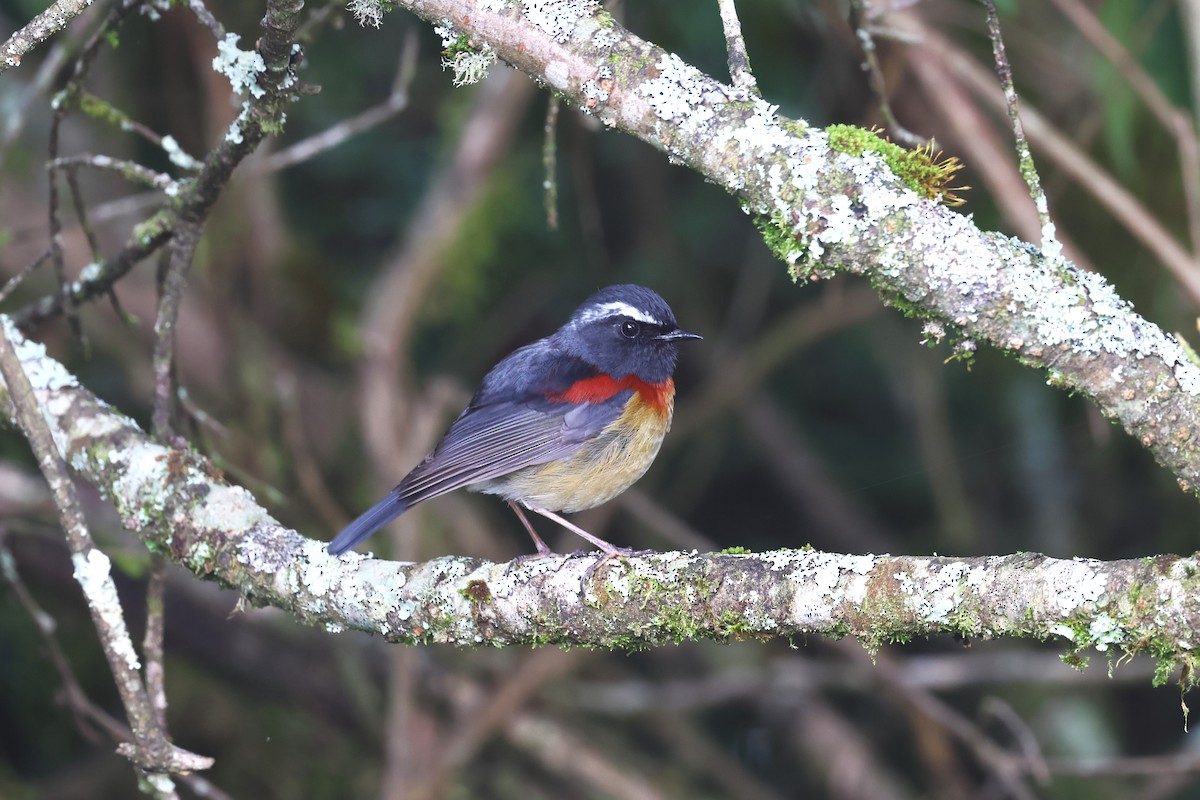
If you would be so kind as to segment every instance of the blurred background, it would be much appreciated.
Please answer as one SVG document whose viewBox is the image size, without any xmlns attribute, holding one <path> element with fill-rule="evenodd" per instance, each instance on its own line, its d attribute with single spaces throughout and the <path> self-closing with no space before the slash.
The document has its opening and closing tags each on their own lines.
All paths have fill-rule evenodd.
<svg viewBox="0 0 1200 800">
<path fill-rule="evenodd" d="M 968 365 L 924 341 L 920 324 L 882 306 L 865 280 L 845 278 L 794 286 L 731 197 L 644 145 L 564 106 L 556 118 L 553 227 L 545 193 L 548 94 L 501 64 L 479 85 L 453 88 L 432 28 L 402 11 L 362 29 L 338 3 L 307 6 L 301 78 L 322 88 L 289 109 L 285 133 L 240 167 L 209 219 L 195 262 L 177 337 L 193 444 L 287 525 L 323 540 L 376 500 L 428 451 L 491 365 L 511 349 L 553 331 L 587 294 L 615 281 L 651 285 L 705 341 L 681 352 L 675 426 L 654 466 L 633 491 L 575 521 L 615 543 L 660 549 L 813 547 L 832 551 L 972 555 L 1020 552 L 1113 559 L 1197 550 L 1197 505 L 1148 454 L 1086 401 L 1046 386 L 1046 376 L 986 348 Z M 166 611 L 168 722 L 178 744 L 218 760 L 206 778 L 235 798 L 495 797 L 1200 798 L 1200 755 L 1173 684 L 1151 688 L 1152 662 L 1097 653 L 1082 673 L 1061 663 L 1062 642 L 919 640 L 869 655 L 854 641 L 689 643 L 637 653 L 396 648 L 366 635 L 309 630 L 273 608 L 231 615 L 238 596 L 171 568 Z M 1197 110 L 1200 6 L 1195 0 L 1007 2 L 997 3 L 1034 152 L 1067 255 L 1102 274 L 1151 321 L 1195 343 L 1198 306 L 1182 276 L 1200 268 Z M 898 124 L 963 160 L 964 212 L 979 225 L 1037 242 L 1038 220 L 1016 169 L 981 4 L 972 0 L 872 3 L 878 71 Z M 135 776 L 103 730 L 79 712 L 11 580 L 0 593 L 0 797 L 136 797 Z M 87 89 L 199 159 L 218 142 L 241 106 L 211 67 L 215 40 L 185 7 L 132 15 L 92 66 Z M 790 118 L 889 128 L 843 2 L 740 3 L 748 54 L 764 96 Z M 77 586 L 50 498 L 20 435 L 0 432 L 0 530 L 22 584 L 57 624 L 56 635 L 81 692 L 119 718 L 121 708 Z M 99 17 L 90 13 L 0 77 L 0 275 L 14 276 L 47 248 L 49 101 Z M 123 315 L 105 300 L 81 309 L 82 340 L 59 318 L 34 331 L 95 393 L 149 426 L 156 264 L 143 263 L 117 285 Z M 496 499 L 457 492 L 410 513 L 370 547 L 382 556 L 415 560 L 459 552 L 503 561 L 531 550 L 516 518 Z M 94 246 L 65 202 L 63 238 L 68 276 L 121 244 L 165 199 L 107 173 L 79 170 Z M 721 80 L 729 79 L 717 3 L 607 3 L 620 23 Z M 136 638 L 143 620 L 147 553 L 96 494 L 81 486 L 95 535 L 120 568 L 119 587 Z M 105 154 L 180 174 L 147 137 L 76 112 L 60 128 L 60 154 Z M 262 4 L 221 1 L 209 7 L 246 48 L 256 39 Z M 44 0 L 0 0 L 0 39 L 40 12 Z M 3 304 L 9 313 L 54 289 L 53 273 L 42 266 Z M 580 544 L 540 525 L 556 550 Z"/>
</svg>

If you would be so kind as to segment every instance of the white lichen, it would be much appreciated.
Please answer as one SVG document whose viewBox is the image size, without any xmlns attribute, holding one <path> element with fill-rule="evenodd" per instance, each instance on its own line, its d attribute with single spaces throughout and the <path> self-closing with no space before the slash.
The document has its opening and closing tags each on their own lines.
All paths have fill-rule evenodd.
<svg viewBox="0 0 1200 800">
<path fill-rule="evenodd" d="M 477 50 L 460 50 L 456 52 L 453 58 L 442 58 L 441 65 L 443 70 L 452 70 L 454 75 L 452 82 L 455 87 L 461 87 L 477 83 L 486 77 L 492 64 L 496 62 L 496 55 L 490 46 L 485 45 Z"/>
<path fill-rule="evenodd" d="M 570 37 L 580 20 L 593 14 L 597 6 L 594 0 L 525 0 L 523 10 L 527 20 L 559 43 L 565 43 Z"/>
<path fill-rule="evenodd" d="M 378 0 L 349 0 L 347 8 L 362 27 L 369 26 L 378 28 L 381 24 L 385 10 L 382 3 Z"/>
<path fill-rule="evenodd" d="M 100 619 L 100 623 L 107 635 L 110 648 L 115 657 L 130 670 L 140 670 L 140 661 L 128 633 L 114 582 L 111 576 L 111 563 L 108 557 L 97 548 L 92 548 L 86 554 L 78 553 L 73 554 L 74 577 L 81 587 L 89 606 Z"/>
<path fill-rule="evenodd" d="M 182 169 L 190 171 L 197 171 L 202 167 L 202 163 L 184 151 L 175 139 L 171 135 L 163 136 L 160 143 L 162 148 L 167 155 L 171 162 Z"/>
<path fill-rule="evenodd" d="M 265 95 L 265 91 L 258 83 L 258 76 L 266 71 L 265 61 L 257 51 L 243 51 L 236 46 L 241 36 L 234 33 L 227 33 L 224 39 L 217 43 L 218 55 L 213 58 L 212 65 L 214 70 L 228 78 L 235 93 L 240 95 L 248 93 L 257 99 Z"/>
</svg>

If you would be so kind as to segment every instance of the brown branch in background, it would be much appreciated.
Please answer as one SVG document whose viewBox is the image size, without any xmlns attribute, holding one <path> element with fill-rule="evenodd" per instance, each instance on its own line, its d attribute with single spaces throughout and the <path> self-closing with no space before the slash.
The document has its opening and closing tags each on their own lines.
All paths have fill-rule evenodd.
<svg viewBox="0 0 1200 800">
<path fill-rule="evenodd" d="M 892 667 L 889 659 L 881 653 L 869 654 L 857 643 L 849 640 L 830 642 L 832 647 L 853 663 L 860 664 L 869 675 L 904 705 L 935 723 L 972 752 L 981 766 L 993 775 L 1007 791 L 1007 795 L 1018 800 L 1034 800 L 1035 796 L 1022 779 L 1027 774 L 1036 770 L 1024 758 L 1001 747 L 976 725 L 944 701 L 926 690 L 908 685 Z M 872 669 L 865 670 L 868 661 Z"/>
<path fill-rule="evenodd" d="M 152 433 L 161 441 L 174 446 L 175 432 L 173 422 L 177 409 L 174 354 L 175 348 L 175 330 L 187 280 L 202 231 L 203 221 L 180 220 L 169 248 L 166 267 L 159 287 L 160 295 L 155 324 L 155 343 L 152 363 L 154 375 L 154 392 L 152 408 Z"/>
<path fill-rule="evenodd" d="M 853 26 L 864 55 L 864 68 L 868 75 L 871 88 L 878 100 L 880 111 L 891 134 L 898 140 L 909 147 L 922 147 L 928 144 L 929 140 L 901 125 L 895 115 L 888 98 L 887 86 L 878 59 L 872 28 L 873 23 L 872 19 L 873 13 L 870 7 L 870 0 L 851 0 L 852 18 Z"/>
<path fill-rule="evenodd" d="M 573 784 L 590 786 L 598 796 L 623 798 L 623 800 L 665 800 L 670 796 L 655 789 L 644 774 L 630 764 L 620 755 L 610 757 L 599 751 L 596 744 L 580 737 L 571 729 L 551 718 L 526 712 L 510 720 L 505 731 L 510 742 L 520 747 L 539 762 L 546 770 L 559 775 Z"/>
<path fill-rule="evenodd" d="M 733 87 L 742 90 L 752 97 L 762 97 L 752 72 L 743 35 L 734 0 L 718 0 L 719 13 L 722 23 L 727 50 L 730 75 Z"/>
<path fill-rule="evenodd" d="M 1179 0 L 1178 5 L 1180 9 L 1184 25 L 1184 32 L 1183 37 L 1190 67 L 1190 73 L 1188 83 L 1191 87 L 1192 99 L 1192 111 L 1194 119 L 1194 129 L 1200 133 L 1200 0 Z"/>
<path fill-rule="evenodd" d="M 165 675 L 163 645 L 164 637 L 165 595 L 167 568 L 168 563 L 162 554 L 151 554 L 149 574 L 146 592 L 146 627 L 143 639 L 143 658 L 145 662 L 144 671 L 147 694 L 159 728 L 163 731 L 167 731 L 166 712 L 168 704 L 165 689 Z"/>
<path fill-rule="evenodd" d="M 1058 256 L 1059 247 L 1054 237 L 1054 229 L 1050 218 L 1047 200 L 1026 138 L 1019 108 L 1019 102 L 1013 79 L 1011 66 L 1008 62 L 994 0 L 983 0 L 987 13 L 989 34 L 992 42 L 995 67 L 1006 100 L 1009 118 L 1012 126 L 1020 173 L 1026 182 L 1038 213 L 1042 231 L 1041 244 L 1044 252 Z"/>
<path fill-rule="evenodd" d="M 1052 0 L 1061 12 L 1068 17 L 1085 38 L 1114 65 L 1118 74 L 1126 80 L 1167 132 L 1175 138 L 1182 176 L 1182 186 L 1185 200 L 1184 207 L 1193 251 L 1197 254 L 1197 268 L 1200 268 L 1200 145 L 1197 124 L 1188 113 L 1171 102 L 1154 80 L 1120 42 L 1103 25 L 1092 10 L 1078 0 Z M 1200 75 L 1192 75 L 1194 85 Z"/>
<path fill-rule="evenodd" d="M 78 170 L 74 168 L 69 168 L 64 170 L 77 223 L 83 232 L 88 245 L 90 257 L 94 262 L 100 258 L 100 246 L 95 232 L 88 219 L 86 202 L 84 202 L 78 178 Z"/>
<path fill-rule="evenodd" d="M 140 666 L 119 603 L 108 557 L 96 547 L 87 528 L 70 478 L 16 351 L 10 341 L 7 323 L 0 321 L 0 367 L 19 425 L 35 454 L 52 492 L 72 555 L 76 578 L 84 592 L 93 621 L 134 735 L 134 744 L 125 747 L 122 752 L 141 768 L 151 773 L 177 773 L 209 768 L 213 760 L 175 747 L 166 738 L 159 725 L 138 671 Z"/>
<path fill-rule="evenodd" d="M 327 529 L 337 531 L 351 521 L 323 478 L 318 460 L 314 456 L 305 428 L 301 405 L 301 393 L 297 390 L 298 379 L 295 371 L 287 366 L 280 365 L 275 378 L 275 390 L 280 411 L 282 432 L 289 452 L 292 465 L 305 501 L 314 509 Z"/>
<path fill-rule="evenodd" d="M 560 102 L 557 96 L 550 94 L 548 100 L 546 116 L 544 124 L 543 161 L 543 183 L 547 228 L 551 230 L 557 230 L 559 225 L 558 212 L 557 146 L 557 137 Z"/>
<path fill-rule="evenodd" d="M 413 785 L 407 797 L 411 800 L 429 800 L 446 796 L 450 783 L 457 771 L 470 762 L 497 731 L 501 730 L 529 704 L 543 688 L 579 665 L 581 654 L 556 648 L 533 651 L 523 658 L 498 681 L 495 689 L 485 693 L 475 684 L 464 683 L 462 687 L 471 697 L 460 710 L 457 729 L 439 746 L 433 763 L 425 765 L 420 774 L 420 780 Z"/>
<path fill-rule="evenodd" d="M 64 28 L 71 20 L 80 15 L 91 6 L 91 0 L 56 0 L 51 5 L 23 27 L 15 32 L 0 47 L 0 74 L 21 64 L 22 57 L 36 46 Z"/>
</svg>

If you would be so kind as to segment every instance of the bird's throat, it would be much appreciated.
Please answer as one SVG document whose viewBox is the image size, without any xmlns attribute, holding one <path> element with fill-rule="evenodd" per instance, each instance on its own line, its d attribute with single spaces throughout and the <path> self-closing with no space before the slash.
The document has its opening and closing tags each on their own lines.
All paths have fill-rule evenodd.
<svg viewBox="0 0 1200 800">
<path fill-rule="evenodd" d="M 673 378 L 656 383 L 645 382 L 633 374 L 618 378 L 603 374 L 595 376 L 577 381 L 564 391 L 551 395 L 548 399 L 557 402 L 584 403 L 601 403 L 626 390 L 633 390 L 638 394 L 641 401 L 661 414 L 667 414 L 673 404 L 674 390 Z"/>
</svg>

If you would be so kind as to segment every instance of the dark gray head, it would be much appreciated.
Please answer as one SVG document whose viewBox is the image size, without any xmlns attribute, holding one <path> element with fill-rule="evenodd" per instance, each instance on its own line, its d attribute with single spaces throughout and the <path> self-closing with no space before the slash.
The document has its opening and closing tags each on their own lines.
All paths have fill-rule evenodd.
<svg viewBox="0 0 1200 800">
<path fill-rule="evenodd" d="M 567 323 L 553 336 L 557 344 L 570 354 L 582 359 L 617 378 L 632 375 L 651 383 L 661 382 L 672 375 L 675 366 L 678 341 L 703 337 L 680 330 L 671 309 L 655 291 L 634 284 L 608 286 L 595 293 L 576 309 Z"/>
</svg>

